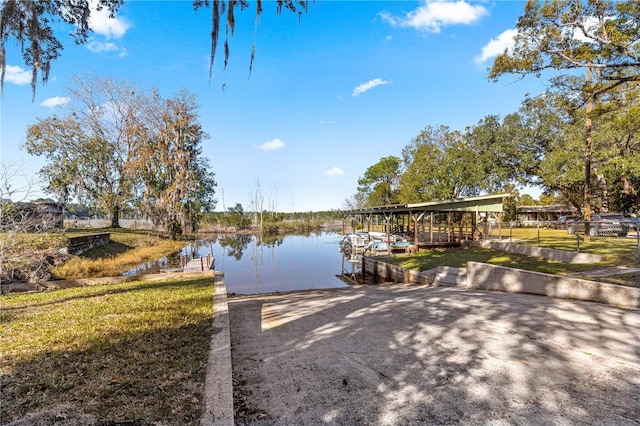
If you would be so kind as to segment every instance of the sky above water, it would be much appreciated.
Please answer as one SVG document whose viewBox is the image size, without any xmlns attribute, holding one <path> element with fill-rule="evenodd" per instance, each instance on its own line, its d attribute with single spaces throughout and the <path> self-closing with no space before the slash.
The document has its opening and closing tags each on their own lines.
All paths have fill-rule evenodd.
<svg viewBox="0 0 640 426">
<path fill-rule="evenodd" d="M 222 56 L 218 56 L 209 79 L 211 16 L 209 8 L 194 12 L 190 1 L 126 1 L 114 20 L 97 13 L 91 24 L 95 31 L 86 45 L 77 46 L 67 35 L 72 28 L 57 23 L 56 32 L 65 47 L 61 57 L 54 62 L 48 84 L 39 84 L 33 101 L 29 73 L 21 59 L 19 47 L 11 40 L 7 46 L 7 69 L 1 108 L 1 161 L 12 176 L 13 200 L 44 197 L 36 172 L 45 164 L 42 158 L 29 156 L 22 147 L 28 125 L 57 112 L 67 97 L 65 90 L 74 74 L 115 77 L 145 89 L 157 87 L 164 97 L 171 97 L 184 87 L 198 96 L 201 123 L 211 138 L 203 142 L 203 155 L 208 156 L 217 181 L 217 211 L 240 203 L 247 209 L 258 184 L 261 190 L 265 207 L 285 211 L 317 211 L 343 208 L 344 200 L 356 193 L 358 179 L 383 156 L 401 156 L 402 149 L 427 126 L 445 125 L 462 131 L 487 115 L 504 115 L 517 111 L 525 95 L 542 93 L 546 79 L 506 77 L 495 83 L 486 78 L 494 56 L 510 46 L 518 16 L 522 13 L 524 1 L 338 1 L 316 0 L 300 18 L 286 11 L 277 17 L 275 1 L 263 1 L 264 11 L 256 23 L 254 2 L 246 11 L 237 11 L 235 35 L 229 37 L 231 57 L 225 71 Z M 248 74 L 252 44 L 257 45 L 252 74 Z M 538 189 L 524 189 L 523 193 L 539 196 Z"/>
</svg>

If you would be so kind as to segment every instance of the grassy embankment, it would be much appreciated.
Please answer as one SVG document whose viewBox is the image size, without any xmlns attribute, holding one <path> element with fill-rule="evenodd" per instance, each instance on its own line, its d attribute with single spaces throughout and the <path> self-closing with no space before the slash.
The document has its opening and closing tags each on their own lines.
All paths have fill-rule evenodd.
<svg viewBox="0 0 640 426">
<path fill-rule="evenodd" d="M 73 258 L 64 264 L 52 269 L 52 274 L 58 279 L 72 279 L 120 275 L 124 272 L 146 262 L 154 261 L 164 256 L 177 252 L 185 246 L 184 242 L 168 240 L 141 230 L 116 229 L 110 228 L 102 228 L 89 231 L 85 230 L 67 230 L 67 235 L 72 236 L 95 233 L 109 232 L 111 240 L 109 244 L 91 249 L 79 256 Z"/>
<path fill-rule="evenodd" d="M 509 267 L 561 275 L 617 266 L 631 266 L 640 267 L 637 250 L 637 240 L 632 238 L 595 238 L 590 242 L 580 241 L 580 252 L 598 254 L 603 256 L 603 260 L 597 263 L 587 264 L 572 264 L 492 250 L 482 248 L 435 250 L 422 251 L 414 255 L 404 255 L 383 259 L 391 263 L 406 268 L 419 271 L 427 270 L 439 266 L 465 267 L 468 261 L 480 262 Z M 553 230 L 543 229 L 540 234 L 540 246 L 544 247 L 570 251 L 576 251 L 577 247 L 576 236 L 567 234 L 566 230 Z M 513 242 L 534 246 L 538 246 L 538 232 L 535 228 L 513 229 L 512 234 Z M 598 281 L 640 287 L 640 273 L 634 273 L 603 277 L 599 277 Z M 503 230 L 502 237 L 509 237 L 509 229 Z"/>
<path fill-rule="evenodd" d="M 3 385 L 0 417 L 3 423 L 12 421 L 25 415 L 66 405 L 67 424 L 83 423 L 83 414 L 92 416 L 100 424 L 197 424 L 200 415 L 212 316 L 213 281 L 210 276 L 73 288 L 59 291 L 1 295 L 3 308 L 0 318 L 0 363 Z"/>
</svg>

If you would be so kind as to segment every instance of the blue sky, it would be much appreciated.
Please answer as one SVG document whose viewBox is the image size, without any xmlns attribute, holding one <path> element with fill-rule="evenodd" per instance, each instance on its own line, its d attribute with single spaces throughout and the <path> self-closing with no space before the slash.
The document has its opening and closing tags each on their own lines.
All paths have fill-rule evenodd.
<svg viewBox="0 0 640 426">
<path fill-rule="evenodd" d="M 17 191 L 13 199 L 32 199 L 42 195 L 36 177 L 44 161 L 21 150 L 27 126 L 39 117 L 44 118 L 56 112 L 56 105 L 65 101 L 65 89 L 74 73 L 116 77 L 146 89 L 158 87 L 164 97 L 174 96 L 183 87 L 198 95 L 202 125 L 211 138 L 203 142 L 203 154 L 209 158 L 218 183 L 218 210 L 240 203 L 247 209 L 258 181 L 267 207 L 276 205 L 279 211 L 300 211 L 340 209 L 345 199 L 356 192 L 358 178 L 382 157 L 401 154 L 402 148 L 426 126 L 443 124 L 461 130 L 490 114 L 504 115 L 517 110 L 525 94 L 537 94 L 544 90 L 544 79 L 507 77 L 496 83 L 487 80 L 487 69 L 496 53 L 508 46 L 524 1 L 337 1 L 317 0 L 301 18 L 287 12 L 275 15 L 276 2 L 264 1 L 264 11 L 255 25 L 255 4 L 243 12 L 237 12 L 236 34 L 230 39 L 231 55 L 226 72 L 222 68 L 222 56 L 218 56 L 209 81 L 210 9 L 194 12 L 190 1 L 125 1 L 115 20 L 96 15 L 89 44 L 77 47 L 67 35 L 71 28 L 59 24 L 56 28 L 65 48 L 53 66 L 48 84 L 39 84 L 32 103 L 30 77 L 12 40 L 7 45 L 7 71 L 1 110 L 1 161 L 11 172 L 13 189 L 31 189 L 28 193 Z M 256 42 L 256 56 L 251 77 L 248 70 L 252 43 Z M 536 197 L 539 191 L 525 190 Z"/>
</svg>

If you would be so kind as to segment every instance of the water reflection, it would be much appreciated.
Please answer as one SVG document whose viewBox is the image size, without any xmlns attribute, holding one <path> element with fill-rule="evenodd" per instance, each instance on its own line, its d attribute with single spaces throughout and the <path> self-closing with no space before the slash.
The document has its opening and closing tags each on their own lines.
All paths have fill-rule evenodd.
<svg viewBox="0 0 640 426">
<path fill-rule="evenodd" d="M 180 268 L 180 257 L 205 257 L 212 252 L 215 259 L 214 270 L 224 272 L 228 293 L 249 294 L 296 290 L 343 287 L 347 285 L 336 275 L 345 274 L 356 275 L 360 270 L 361 258 L 344 257 L 338 250 L 341 235 L 331 232 L 319 232 L 300 235 L 271 235 L 262 237 L 251 235 L 219 236 L 194 241 L 180 252 L 157 261 L 146 264 L 130 271 L 124 275 L 135 275 L 145 273 L 153 273 Z"/>
<path fill-rule="evenodd" d="M 154 274 L 176 269 L 180 269 L 180 252 L 164 257 L 152 262 L 147 262 L 142 264 L 123 273 L 124 276 L 132 276 L 146 274 Z"/>
<path fill-rule="evenodd" d="M 339 234 L 321 232 L 302 235 L 273 235 L 261 237 L 252 235 L 246 236 L 220 237 L 212 241 L 215 260 L 215 269 L 224 272 L 228 292 L 240 294 L 248 294 L 308 289 L 345 287 L 345 283 L 335 276 L 341 273 L 342 254 L 338 250 Z"/>
<path fill-rule="evenodd" d="M 233 257 L 238 261 L 242 259 L 244 252 L 247 248 L 249 244 L 253 239 L 253 236 L 249 235 L 240 235 L 228 237 L 226 236 L 218 238 L 217 241 L 218 245 L 223 249 L 227 256 Z"/>
</svg>

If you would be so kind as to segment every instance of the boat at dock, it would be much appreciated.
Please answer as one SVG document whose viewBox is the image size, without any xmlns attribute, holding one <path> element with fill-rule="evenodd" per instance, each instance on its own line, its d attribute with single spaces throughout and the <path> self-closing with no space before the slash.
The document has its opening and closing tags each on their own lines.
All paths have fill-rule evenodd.
<svg viewBox="0 0 640 426">
<path fill-rule="evenodd" d="M 366 246 L 364 251 L 373 254 L 383 253 L 387 253 L 389 250 L 389 244 L 387 241 L 383 241 L 374 239 L 370 241 L 370 243 Z"/>
<path fill-rule="evenodd" d="M 349 254 L 347 253 L 363 252 L 365 247 L 369 244 L 370 238 L 367 232 L 357 232 L 353 233 L 345 233 L 341 239 L 339 243 L 339 251 Z"/>
<path fill-rule="evenodd" d="M 373 240 L 388 242 L 395 242 L 398 238 L 396 235 L 392 234 L 388 234 L 384 232 L 376 232 L 370 231 L 372 232 L 368 232 L 369 237 Z"/>
<path fill-rule="evenodd" d="M 346 254 L 357 253 L 369 253 L 374 254 L 402 251 L 410 252 L 413 242 L 403 241 L 403 237 L 392 234 L 387 234 L 383 232 L 353 232 L 351 233 L 345 233 L 339 243 L 339 251 Z"/>
</svg>

